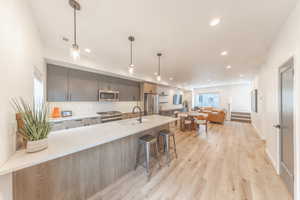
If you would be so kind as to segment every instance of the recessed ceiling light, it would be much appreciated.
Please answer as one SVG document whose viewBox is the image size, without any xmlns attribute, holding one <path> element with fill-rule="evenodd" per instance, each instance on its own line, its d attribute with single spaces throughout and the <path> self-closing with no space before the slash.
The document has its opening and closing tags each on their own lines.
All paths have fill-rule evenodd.
<svg viewBox="0 0 300 200">
<path fill-rule="evenodd" d="M 226 51 L 224 51 L 220 53 L 222 54 L 220 55 L 224 56 L 228 55 L 228 52 Z"/>
<path fill-rule="evenodd" d="M 170 77 L 169 80 L 172 81 L 173 79 L 173 77 Z"/>
<path fill-rule="evenodd" d="M 226 65 L 226 69 L 231 69 L 232 68 L 231 65 L 228 65 L 227 67 Z"/>
<path fill-rule="evenodd" d="M 91 51 L 88 47 L 87 49 L 86 47 L 85 52 L 90 53 Z"/>
<path fill-rule="evenodd" d="M 213 27 L 214 26 L 218 25 L 220 23 L 221 19 L 219 18 L 215 18 L 211 20 L 209 25 Z"/>
<path fill-rule="evenodd" d="M 244 75 L 242 74 L 240 74 L 240 77 L 244 77 Z"/>
</svg>

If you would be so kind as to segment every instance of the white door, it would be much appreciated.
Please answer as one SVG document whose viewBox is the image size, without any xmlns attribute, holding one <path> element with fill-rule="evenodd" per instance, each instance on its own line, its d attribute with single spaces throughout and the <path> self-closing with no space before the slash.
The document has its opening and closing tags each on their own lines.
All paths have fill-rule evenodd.
<svg viewBox="0 0 300 200">
<path fill-rule="evenodd" d="M 279 83 L 280 89 L 279 97 L 280 107 L 280 125 L 276 127 L 280 128 L 280 175 L 287 187 L 293 197 L 294 185 L 294 126 L 294 74 L 293 59 L 291 59 L 281 67 L 279 72 L 280 84 Z"/>
</svg>

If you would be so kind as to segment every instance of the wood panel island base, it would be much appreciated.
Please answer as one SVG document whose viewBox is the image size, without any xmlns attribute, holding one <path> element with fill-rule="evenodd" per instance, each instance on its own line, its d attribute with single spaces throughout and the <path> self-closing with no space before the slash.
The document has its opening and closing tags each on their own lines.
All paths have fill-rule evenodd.
<svg viewBox="0 0 300 200">
<path fill-rule="evenodd" d="M 13 172 L 13 186 L 14 200 L 83 200 L 91 197 L 132 170 L 134 170 L 138 146 L 138 138 L 145 134 L 157 135 L 161 129 L 169 129 L 169 124 L 175 120 L 174 118 L 155 116 L 157 118 L 165 119 L 158 124 L 154 122 L 152 128 L 147 127 L 145 130 L 102 144 L 58 158 L 51 160 Z M 151 122 L 151 117 L 144 117 Z M 120 122 L 111 123 L 113 128 L 117 128 L 112 125 Z M 122 132 L 122 130 L 113 130 L 113 132 L 118 131 Z M 126 124 L 126 119 L 121 122 Z M 137 124 L 133 127 L 140 126 L 144 126 Z"/>
<path fill-rule="evenodd" d="M 95 194 L 108 185 L 112 183 L 130 171 L 134 169 L 137 151 L 137 142 L 139 137 L 145 134 L 150 134 L 155 135 L 161 130 L 169 127 L 165 125 L 131 136 L 126 137 L 121 139 L 70 155 L 18 171 L 13 173 L 14 200 L 33 200 L 37 199 L 48 200 L 68 199 L 72 200 L 79 199 L 87 199 Z"/>
</svg>

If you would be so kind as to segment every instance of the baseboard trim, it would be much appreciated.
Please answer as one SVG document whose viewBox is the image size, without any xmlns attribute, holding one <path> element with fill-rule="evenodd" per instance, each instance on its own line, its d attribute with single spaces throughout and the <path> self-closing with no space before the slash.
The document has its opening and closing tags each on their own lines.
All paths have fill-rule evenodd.
<svg viewBox="0 0 300 200">
<path fill-rule="evenodd" d="M 260 138 L 262 140 L 266 141 L 266 140 L 262 135 L 260 131 L 258 129 L 253 122 L 253 120 L 251 123 L 255 130 L 257 134 Z"/>
<path fill-rule="evenodd" d="M 275 161 L 271 155 L 267 147 L 266 146 L 265 151 L 269 159 L 270 160 L 273 167 L 278 175 L 279 175 L 279 173 L 277 169 L 277 166 Z"/>
</svg>

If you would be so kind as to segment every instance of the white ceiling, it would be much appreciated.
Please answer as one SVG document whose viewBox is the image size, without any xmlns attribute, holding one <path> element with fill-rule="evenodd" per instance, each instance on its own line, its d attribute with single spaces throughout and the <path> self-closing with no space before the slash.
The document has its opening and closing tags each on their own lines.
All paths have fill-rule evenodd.
<svg viewBox="0 0 300 200">
<path fill-rule="evenodd" d="M 216 84 L 226 84 L 234 82 L 249 81 L 263 63 L 272 42 L 297 0 L 253 0 L 249 1 L 237 0 L 116 0 L 80 0 L 83 9 L 78 15 L 78 43 L 81 49 L 90 48 L 92 52 L 83 56 L 94 63 L 100 68 L 126 73 L 129 65 L 129 45 L 128 36 L 133 34 L 136 38 L 134 45 L 134 61 L 136 68 L 136 77 L 155 78 L 154 74 L 157 70 L 157 59 L 156 54 L 159 50 L 163 53 L 162 60 L 162 79 L 170 84 L 193 87 Z M 72 41 L 68 44 L 62 40 L 62 35 L 72 39 L 73 31 L 73 16 L 67 0 L 30 0 L 36 22 L 41 33 L 41 37 L 46 49 L 51 49 L 52 52 L 68 52 Z M 221 23 L 215 27 L 209 27 L 209 21 L 216 17 L 221 17 Z M 223 50 L 228 51 L 228 56 L 219 56 Z M 233 69 L 225 70 L 226 65 L 231 65 Z M 174 81 L 168 81 L 169 77 L 173 77 Z M 240 78 L 240 73 L 245 76 Z"/>
</svg>

